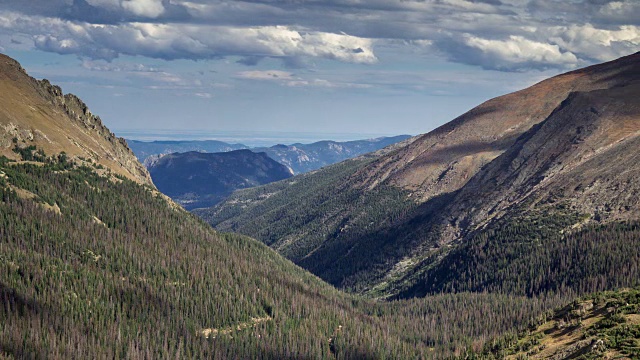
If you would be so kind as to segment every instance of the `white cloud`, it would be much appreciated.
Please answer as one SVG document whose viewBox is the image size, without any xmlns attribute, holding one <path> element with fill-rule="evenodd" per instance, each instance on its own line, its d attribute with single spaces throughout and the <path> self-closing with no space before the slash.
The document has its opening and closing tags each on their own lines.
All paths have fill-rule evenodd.
<svg viewBox="0 0 640 360">
<path fill-rule="evenodd" d="M 569 67 L 574 66 L 578 63 L 578 58 L 572 53 L 568 51 L 562 51 L 560 46 L 531 40 L 520 36 L 511 36 L 505 40 L 497 40 L 485 39 L 466 34 L 463 39 L 465 45 L 472 49 L 479 50 L 478 57 L 479 65 L 489 68 L 515 69 L 525 67 L 530 67 L 534 68 L 546 65 L 549 65 L 554 67 L 563 66 Z"/>
<path fill-rule="evenodd" d="M 289 72 L 277 70 L 271 70 L 261 71 L 255 70 L 257 71 L 245 71 L 237 73 L 237 77 L 242 79 L 259 80 L 272 80 L 277 81 L 288 80 L 294 80 L 293 73 Z"/>
<path fill-rule="evenodd" d="M 111 10 L 116 10 L 122 9 L 136 16 L 152 18 L 157 18 L 165 12 L 165 9 L 161 0 L 85 0 L 90 5 Z"/>
<path fill-rule="evenodd" d="M 124 0 L 121 6 L 125 9 L 136 15 L 146 17 L 155 18 L 163 14 L 165 10 L 161 0 Z"/>
<path fill-rule="evenodd" d="M 342 88 L 361 89 L 372 88 L 373 86 L 369 84 L 364 84 L 344 82 L 333 82 L 325 79 L 321 79 L 315 78 L 316 79 L 306 80 L 299 79 L 286 82 L 285 86 L 286 85 L 292 87 L 309 87 L 332 88 Z"/>
<path fill-rule="evenodd" d="M 128 23 L 113 25 L 91 24 L 58 19 L 24 15 L 15 13 L 0 12 L 0 29 L 33 35 L 36 47 L 42 50 L 65 54 L 74 53 L 81 56 L 111 60 L 121 54 L 146 56 L 154 58 L 173 59 L 208 59 L 232 55 L 245 56 L 286 57 L 318 57 L 346 62 L 372 64 L 378 61 L 372 50 L 372 40 L 341 34 L 297 30 L 283 26 L 243 27 L 173 24 L 139 23 Z"/>
<path fill-rule="evenodd" d="M 595 14 L 596 18 L 600 18 L 607 21 L 633 23 L 637 24 L 640 19 L 640 3 L 636 0 L 626 0 L 624 1 L 615 1 L 603 4 L 599 11 Z"/>
<path fill-rule="evenodd" d="M 526 71 L 532 69 L 563 69 L 614 58 L 640 50 L 637 38 L 640 24 L 640 0 L 578 0 L 567 2 L 552 0 L 307 0 L 300 1 L 258 0 L 229 1 L 225 0 L 37 0 L 37 6 L 23 0 L 4 0 L 8 4 L 0 14 L 0 33 L 11 35 L 30 35 L 38 49 L 64 54 L 75 54 L 85 57 L 110 60 L 122 54 L 167 59 L 215 59 L 231 55 L 242 57 L 241 64 L 255 66 L 265 57 L 281 58 L 287 64 L 297 64 L 302 67 L 313 64 L 308 58 L 319 58 L 359 64 L 373 64 L 379 60 L 375 51 L 385 53 L 384 46 L 395 42 L 399 54 L 395 59 L 405 56 L 437 53 L 453 61 L 506 71 Z"/>
<path fill-rule="evenodd" d="M 554 43 L 569 51 L 577 53 L 589 58 L 601 61 L 605 61 L 631 53 L 640 49 L 640 28 L 635 26 L 620 26 L 617 30 L 599 29 L 590 24 L 583 25 L 574 25 L 567 27 L 554 27 L 547 30 L 550 40 Z"/>
<path fill-rule="evenodd" d="M 143 64 L 131 63 L 126 63 L 116 64 L 112 62 L 108 62 L 100 60 L 97 61 L 84 59 L 81 63 L 82 67 L 88 70 L 94 71 L 107 72 L 159 72 L 159 70 L 153 67 L 150 67 Z"/>
<path fill-rule="evenodd" d="M 363 84 L 344 82 L 335 82 L 324 79 L 315 78 L 313 79 L 307 79 L 297 76 L 290 72 L 277 70 L 271 70 L 261 71 L 257 70 L 255 71 L 245 71 L 237 73 L 237 77 L 241 79 L 264 81 L 271 81 L 279 83 L 280 85 L 292 87 L 309 87 L 332 88 L 368 88 L 373 87 L 369 84 Z"/>
<path fill-rule="evenodd" d="M 110 8 L 116 8 L 120 7 L 121 3 L 121 0 L 85 0 L 88 4 L 95 7 Z"/>
</svg>

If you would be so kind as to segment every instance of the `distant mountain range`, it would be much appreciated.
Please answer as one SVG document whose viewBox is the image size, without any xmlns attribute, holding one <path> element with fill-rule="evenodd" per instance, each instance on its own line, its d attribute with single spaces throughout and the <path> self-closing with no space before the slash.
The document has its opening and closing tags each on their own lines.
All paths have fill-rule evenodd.
<svg viewBox="0 0 640 360">
<path fill-rule="evenodd" d="M 195 208 L 211 206 L 217 203 L 236 190 L 262 185 L 289 178 L 293 175 L 287 167 L 270 158 L 263 152 L 254 152 L 246 149 L 217 153 L 190 152 L 182 153 L 176 153 L 165 155 L 148 164 L 148 168 L 154 183 L 161 192 L 170 197 L 188 210 Z"/>
<path fill-rule="evenodd" d="M 309 144 L 276 145 L 271 147 L 263 148 L 254 148 L 253 151 L 264 152 L 273 159 L 290 168 L 295 175 L 319 169 L 325 166 L 340 162 L 366 153 L 373 152 L 391 145 L 409 139 L 410 135 L 399 135 L 399 136 L 342 142 L 330 141 L 321 141 Z"/>
<path fill-rule="evenodd" d="M 248 147 L 242 144 L 232 144 L 215 140 L 191 141 L 142 141 L 127 139 L 127 143 L 141 163 L 146 165 L 147 159 L 152 160 L 158 157 L 157 155 L 164 155 L 172 153 L 178 153 L 195 151 L 212 153 L 233 151 L 234 150 L 247 149 Z"/>
<path fill-rule="evenodd" d="M 140 161 L 147 166 L 162 156 L 170 153 L 187 152 L 193 151 L 213 153 L 245 149 L 249 149 L 255 152 L 265 152 L 269 157 L 290 168 L 294 175 L 310 171 L 370 152 L 375 151 L 410 138 L 408 134 L 399 136 L 341 142 L 333 141 L 321 141 L 309 144 L 276 145 L 271 147 L 265 147 L 251 148 L 242 144 L 230 144 L 225 142 L 213 140 L 201 141 L 153 141 L 149 142 L 133 140 L 127 140 L 130 147 Z"/>
</svg>

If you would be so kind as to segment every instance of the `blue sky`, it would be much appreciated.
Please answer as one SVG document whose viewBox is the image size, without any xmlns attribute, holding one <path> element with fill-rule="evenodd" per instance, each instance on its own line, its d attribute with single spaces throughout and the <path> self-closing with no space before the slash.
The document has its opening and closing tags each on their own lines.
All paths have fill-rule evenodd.
<svg viewBox="0 0 640 360">
<path fill-rule="evenodd" d="M 415 134 L 427 132 L 487 99 L 519 89 L 556 74 L 598 62 L 609 60 L 640 50 L 640 1 L 576 0 L 271 0 L 228 1 L 212 0 L 3 0 L 0 4 L 0 50 L 20 61 L 33 77 L 46 78 L 81 97 L 117 134 L 136 130 L 199 134 L 240 131 L 321 133 L 357 137 L 368 135 Z"/>
</svg>

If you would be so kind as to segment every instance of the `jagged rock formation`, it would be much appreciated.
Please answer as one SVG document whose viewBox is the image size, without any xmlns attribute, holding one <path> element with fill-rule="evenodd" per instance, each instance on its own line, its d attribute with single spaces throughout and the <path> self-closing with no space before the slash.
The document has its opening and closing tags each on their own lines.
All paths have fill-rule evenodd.
<svg viewBox="0 0 640 360">
<path fill-rule="evenodd" d="M 0 154 L 15 159 L 12 148 L 34 145 L 48 154 L 66 152 L 69 158 L 79 161 L 90 161 L 100 164 L 114 172 L 132 179 L 140 183 L 151 184 L 151 179 L 146 170 L 137 160 L 127 145 L 125 140 L 117 137 L 103 125 L 99 117 L 91 113 L 86 104 L 75 95 L 63 93 L 60 87 L 53 85 L 47 80 L 37 80 L 29 76 L 18 62 L 4 55 L 0 55 L 0 90 L 3 95 L 0 99 Z"/>
</svg>

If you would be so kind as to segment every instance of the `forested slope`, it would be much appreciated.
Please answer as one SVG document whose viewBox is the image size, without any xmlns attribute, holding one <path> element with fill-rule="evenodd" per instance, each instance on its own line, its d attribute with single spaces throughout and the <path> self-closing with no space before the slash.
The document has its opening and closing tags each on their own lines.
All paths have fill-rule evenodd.
<svg viewBox="0 0 640 360">
<path fill-rule="evenodd" d="M 222 153 L 212 153 L 192 152 L 168 154 L 148 164 L 148 169 L 155 185 L 160 191 L 169 196 L 188 210 L 195 208 L 211 206 L 218 203 L 235 190 L 253 187 L 292 177 L 290 170 L 285 166 L 268 157 L 266 153 L 255 153 L 249 150 L 236 150 Z"/>
<path fill-rule="evenodd" d="M 18 163 L 0 158 L 0 354 L 9 358 L 205 358 L 402 358 L 435 357 L 465 353 L 474 343 L 477 348 L 486 339 L 519 329 L 544 310 L 566 300 L 556 296 L 539 299 L 504 295 L 474 294 L 442 295 L 419 300 L 385 303 L 376 303 L 341 293 L 285 259 L 259 242 L 239 235 L 220 235 L 199 219 L 167 201 L 152 188 L 140 185 L 124 178 L 97 175 L 93 167 L 77 167 L 60 157 L 47 157 L 41 162 Z"/>
</svg>

